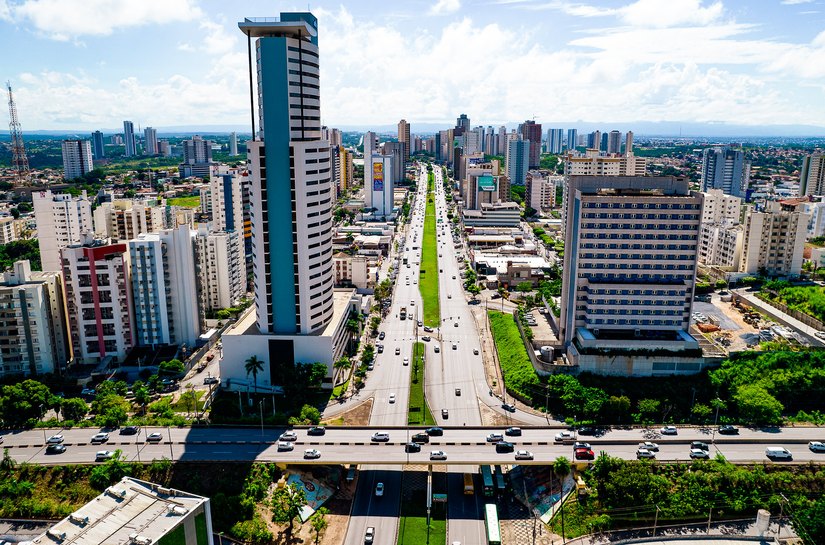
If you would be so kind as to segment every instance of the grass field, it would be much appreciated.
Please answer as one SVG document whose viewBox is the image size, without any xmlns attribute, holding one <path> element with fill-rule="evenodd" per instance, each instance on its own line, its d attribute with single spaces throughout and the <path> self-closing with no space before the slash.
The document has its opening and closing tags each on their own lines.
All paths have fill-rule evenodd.
<svg viewBox="0 0 825 545">
<path fill-rule="evenodd" d="M 198 208 L 200 205 L 200 196 L 190 196 L 188 197 L 178 197 L 167 199 L 167 204 L 189 208 Z"/>
<path fill-rule="evenodd" d="M 434 197 L 431 192 L 427 195 L 426 211 L 422 243 L 422 256 L 419 288 L 423 301 L 423 321 L 425 325 L 437 328 L 440 324 L 440 311 L 438 265 L 436 231 L 436 223 Z"/>
<path fill-rule="evenodd" d="M 512 314 L 495 311 L 488 311 L 491 329 L 504 379 L 505 384 L 509 390 L 513 390 L 529 398 L 535 393 L 533 386 L 539 384 L 538 377 L 531 363 Z"/>
<path fill-rule="evenodd" d="M 436 425 L 425 399 L 424 386 L 425 361 L 424 357 L 425 351 L 425 346 L 423 342 L 416 342 L 413 347 L 413 356 L 411 368 L 410 391 L 408 410 L 408 424 Z M 416 362 L 418 365 L 418 370 L 416 373 Z"/>
<path fill-rule="evenodd" d="M 415 490 L 412 494 L 411 502 L 402 500 L 397 545 L 422 545 L 426 543 L 433 545 L 446 545 L 446 528 L 445 506 L 436 504 L 432 510 L 430 522 L 429 541 L 426 520 L 426 490 Z"/>
</svg>

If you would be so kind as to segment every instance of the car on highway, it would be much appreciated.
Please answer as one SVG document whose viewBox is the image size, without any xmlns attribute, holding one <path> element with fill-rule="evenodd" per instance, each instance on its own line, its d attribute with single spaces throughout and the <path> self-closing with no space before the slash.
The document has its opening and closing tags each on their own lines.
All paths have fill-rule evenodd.
<svg viewBox="0 0 825 545">
<path fill-rule="evenodd" d="M 106 461 L 110 459 L 114 456 L 114 452 L 106 450 L 97 451 L 95 455 L 95 461 L 98 462 L 102 461 Z"/>
<path fill-rule="evenodd" d="M 706 451 L 709 451 L 709 446 L 707 443 L 700 441 L 692 441 L 690 447 L 692 449 L 698 449 Z"/>
<path fill-rule="evenodd" d="M 499 433 L 491 433 L 486 436 L 486 441 L 489 442 L 496 442 L 503 441 L 503 435 Z"/>
<path fill-rule="evenodd" d="M 643 448 L 637 448 L 636 455 L 637 459 L 654 459 L 656 455 L 656 452 Z"/>
<path fill-rule="evenodd" d="M 447 419 L 449 418 L 449 413 L 448 409 L 444 408 L 441 411 L 442 418 Z"/>
<path fill-rule="evenodd" d="M 562 431 L 554 435 L 554 443 L 562 443 L 569 442 L 571 443 L 575 441 L 576 437 L 575 432 L 571 431 Z"/>
<path fill-rule="evenodd" d="M 405 444 L 405 452 L 408 453 L 415 453 L 420 452 L 421 448 L 421 445 L 417 443 L 411 442 Z"/>
<path fill-rule="evenodd" d="M 496 452 L 499 453 L 510 453 L 514 451 L 514 444 L 510 442 L 504 441 L 500 441 L 495 444 Z"/>
<path fill-rule="evenodd" d="M 423 341 L 428 342 L 431 340 L 431 337 L 426 335 L 421 337 Z"/>
<path fill-rule="evenodd" d="M 321 454 L 317 449 L 305 449 L 303 457 L 306 459 L 316 459 L 320 458 Z"/>
<path fill-rule="evenodd" d="M 453 342 L 455 343 L 452 343 L 452 348 L 453 350 L 457 350 L 457 343 Z"/>
<path fill-rule="evenodd" d="M 677 435 L 678 433 L 678 429 L 674 426 L 672 426 L 668 425 L 670 426 L 665 426 L 663 427 L 659 430 L 661 435 Z"/>
<path fill-rule="evenodd" d="M 375 496 L 378 497 L 382 497 L 384 494 L 384 483 L 379 481 L 376 485 L 375 492 Z"/>
<path fill-rule="evenodd" d="M 384 349 L 384 345 L 380 343 L 376 343 L 376 348 L 378 353 L 383 353 Z"/>
<path fill-rule="evenodd" d="M 372 544 L 374 541 L 375 535 L 375 531 L 374 527 L 368 527 L 366 530 L 364 538 L 364 543 L 367 544 Z"/>
<path fill-rule="evenodd" d="M 119 433 L 122 435 L 135 435 L 139 432 L 140 428 L 139 426 L 126 426 L 122 428 L 121 428 Z"/>
<path fill-rule="evenodd" d="M 458 322 L 454 322 L 454 327 L 459 327 L 459 326 Z"/>
<path fill-rule="evenodd" d="M 435 353 L 439 353 L 440 351 L 440 347 L 437 345 L 434 346 L 434 351 Z"/>
<path fill-rule="evenodd" d="M 533 455 L 530 451 L 524 450 L 517 450 L 515 453 L 515 459 L 518 460 L 533 460 Z"/>
<path fill-rule="evenodd" d="M 148 435 L 147 434 L 146 441 L 149 442 L 159 442 L 163 439 L 161 433 L 157 432 L 154 432 Z"/>
<path fill-rule="evenodd" d="M 443 436 L 443 428 L 439 427 L 431 427 L 425 430 L 425 431 L 430 437 L 435 436 Z"/>
<path fill-rule="evenodd" d="M 390 438 L 389 433 L 385 432 L 375 432 L 371 437 L 371 441 L 376 442 L 388 442 Z"/>
<path fill-rule="evenodd" d="M 384 340 L 385 336 L 386 335 L 384 331 L 380 331 L 378 336 L 379 340 Z"/>
<path fill-rule="evenodd" d="M 429 443 L 429 435 L 426 433 L 416 433 L 411 437 L 411 441 L 417 443 Z"/>
<path fill-rule="evenodd" d="M 718 433 L 725 435 L 735 435 L 739 433 L 739 429 L 735 426 L 731 425 L 723 425 L 718 428 Z"/>
<path fill-rule="evenodd" d="M 793 459 L 792 453 L 785 448 L 780 446 L 770 446 L 765 449 L 765 453 L 766 457 L 772 460 L 785 460 L 789 461 Z"/>
<path fill-rule="evenodd" d="M 445 452 L 441 450 L 434 450 L 430 452 L 430 459 L 433 460 L 446 460 L 447 456 Z"/>
<path fill-rule="evenodd" d="M 91 439 L 90 442 L 92 444 L 101 444 L 107 442 L 109 438 L 109 434 L 104 432 L 103 432 L 95 434 Z"/>
<path fill-rule="evenodd" d="M 396 347 L 395 351 L 395 355 L 400 355 L 400 347 Z"/>
<path fill-rule="evenodd" d="M 812 441 L 808 443 L 808 448 L 813 452 L 822 453 L 820 452 L 825 452 L 825 442 L 817 441 Z"/>
<path fill-rule="evenodd" d="M 473 353 L 474 355 L 478 355 L 479 354 L 479 350 L 477 349 L 473 349 Z"/>
<path fill-rule="evenodd" d="M 593 460 L 595 457 L 594 451 L 589 448 L 576 448 L 574 451 L 574 458 L 577 460 Z"/>
<path fill-rule="evenodd" d="M 51 444 L 46 447 L 45 454 L 61 454 L 65 452 L 67 447 L 62 444 Z"/>
<path fill-rule="evenodd" d="M 590 449 L 591 447 L 590 443 L 577 441 L 572 445 L 574 450 L 582 448 L 586 449 Z"/>
<path fill-rule="evenodd" d="M 388 400 L 390 404 L 394 404 L 396 401 L 396 395 L 395 393 L 391 393 L 389 396 Z"/>
<path fill-rule="evenodd" d="M 510 427 L 505 430 L 505 435 L 510 436 L 521 436 L 522 434 L 522 429 L 518 427 Z"/>
<path fill-rule="evenodd" d="M 62 444 L 64 440 L 64 436 L 61 434 L 56 434 L 49 437 L 46 442 L 48 444 Z"/>
<path fill-rule="evenodd" d="M 451 294 L 448 294 L 447 297 L 449 299 L 451 299 L 452 295 L 451 297 Z"/>
<path fill-rule="evenodd" d="M 516 412 L 516 408 L 514 404 L 510 403 L 503 403 L 501 406 L 502 409 L 509 412 Z"/>
<path fill-rule="evenodd" d="M 426 326 L 423 328 L 425 332 L 432 332 L 434 331 L 432 327 Z"/>
<path fill-rule="evenodd" d="M 423 321 L 419 320 L 417 323 L 418 327 L 423 327 Z"/>
<path fill-rule="evenodd" d="M 658 452 L 659 448 L 658 444 L 651 442 L 644 442 L 639 444 L 639 448 L 642 449 L 642 448 L 648 450 L 652 452 Z"/>
<path fill-rule="evenodd" d="M 410 358 L 407 357 L 403 358 L 403 364 L 404 366 L 408 366 L 409 364 L 409 359 Z"/>
<path fill-rule="evenodd" d="M 294 443 L 289 441 L 278 441 L 277 446 L 277 450 L 280 451 L 292 451 L 294 448 Z"/>
<path fill-rule="evenodd" d="M 313 426 L 315 427 L 311 427 L 307 430 L 307 434 L 311 436 L 321 436 L 325 435 L 325 428 L 322 426 Z"/>
<path fill-rule="evenodd" d="M 691 448 L 689 452 L 690 458 L 695 459 L 709 459 L 709 451 L 698 448 Z"/>
</svg>

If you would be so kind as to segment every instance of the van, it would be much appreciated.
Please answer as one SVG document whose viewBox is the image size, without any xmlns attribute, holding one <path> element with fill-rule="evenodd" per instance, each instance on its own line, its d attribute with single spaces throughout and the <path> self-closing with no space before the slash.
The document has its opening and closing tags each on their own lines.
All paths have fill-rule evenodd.
<svg viewBox="0 0 825 545">
<path fill-rule="evenodd" d="M 792 460 L 792 455 L 790 451 L 783 447 L 779 446 L 770 446 L 765 449 L 765 453 L 766 457 L 772 460 Z"/>
</svg>

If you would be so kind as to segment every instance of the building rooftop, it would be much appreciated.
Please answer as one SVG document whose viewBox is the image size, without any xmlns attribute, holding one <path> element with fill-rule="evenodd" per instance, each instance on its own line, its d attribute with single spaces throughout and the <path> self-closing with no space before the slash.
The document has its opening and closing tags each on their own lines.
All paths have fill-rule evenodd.
<svg viewBox="0 0 825 545">
<path fill-rule="evenodd" d="M 308 21 L 302 20 L 295 20 L 285 21 L 278 17 L 247 17 L 243 21 L 238 23 L 238 26 L 244 33 L 253 38 L 263 37 L 282 36 L 286 35 L 298 38 L 314 37 L 317 36 L 317 28 Z"/>
<path fill-rule="evenodd" d="M 100 495 L 31 541 L 35 544 L 109 545 L 135 543 L 154 543 L 179 525 L 185 516 L 207 502 L 207 498 L 127 477 L 109 488 Z M 137 537 L 145 539 L 140 541 Z"/>
</svg>

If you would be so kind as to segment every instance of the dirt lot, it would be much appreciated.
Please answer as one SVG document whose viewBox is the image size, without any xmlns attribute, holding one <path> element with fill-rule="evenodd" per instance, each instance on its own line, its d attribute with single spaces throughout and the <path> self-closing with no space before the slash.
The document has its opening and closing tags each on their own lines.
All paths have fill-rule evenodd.
<svg viewBox="0 0 825 545">
<path fill-rule="evenodd" d="M 373 399 L 370 398 L 365 401 L 357 405 L 351 409 L 333 418 L 322 420 L 321 424 L 340 426 L 363 426 L 368 425 L 373 404 Z"/>
</svg>

